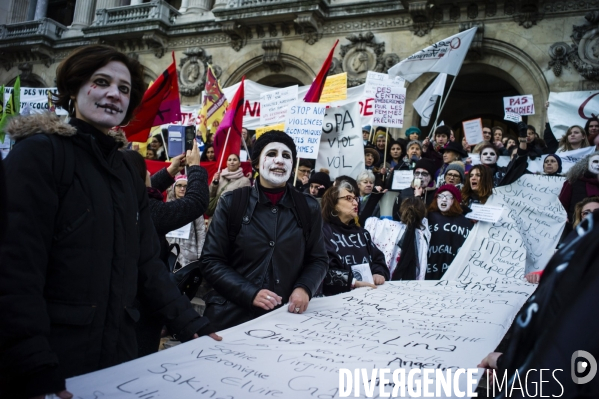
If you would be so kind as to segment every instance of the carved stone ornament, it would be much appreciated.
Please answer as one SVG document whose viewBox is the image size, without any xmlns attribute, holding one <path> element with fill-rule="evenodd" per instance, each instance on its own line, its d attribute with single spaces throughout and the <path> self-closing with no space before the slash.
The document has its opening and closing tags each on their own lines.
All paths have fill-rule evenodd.
<svg viewBox="0 0 599 399">
<path fill-rule="evenodd" d="M 271 72 L 278 73 L 282 71 L 284 67 L 284 64 L 281 57 L 281 50 L 282 44 L 281 40 L 277 39 L 270 39 L 262 41 L 262 47 L 264 51 L 263 60 L 263 64 L 269 65 Z"/>
<path fill-rule="evenodd" d="M 473 39 L 470 47 L 467 54 L 467 58 L 476 60 L 483 58 L 483 49 L 484 27 L 484 22 L 467 22 L 459 24 L 459 31 L 462 32 L 477 26 L 477 30 Z"/>
<path fill-rule="evenodd" d="M 322 22 L 315 14 L 310 12 L 311 13 L 302 13 L 298 15 L 294 22 L 297 28 L 297 33 L 302 34 L 303 36 L 303 40 L 310 45 L 312 45 L 318 41 L 322 36 Z"/>
<path fill-rule="evenodd" d="M 520 0 L 516 7 L 516 11 L 513 15 L 514 21 L 520 23 L 518 24 L 526 29 L 528 29 L 537 24 L 537 22 L 543 19 L 544 15 L 544 11 L 540 7 L 536 0 Z"/>
<path fill-rule="evenodd" d="M 157 58 L 161 58 L 165 54 L 168 43 L 167 39 L 163 36 L 154 32 L 151 32 L 143 34 L 142 41 L 146 44 L 148 48 L 153 50 L 154 54 Z"/>
<path fill-rule="evenodd" d="M 399 57 L 395 54 L 385 54 L 385 43 L 376 43 L 374 34 L 369 31 L 365 33 L 354 34 L 345 38 L 351 42 L 351 44 L 340 46 L 340 52 L 341 60 L 334 57 L 330 68 L 328 74 L 331 75 L 347 72 L 347 81 L 348 87 L 354 87 L 364 83 L 366 78 L 367 71 L 371 70 L 386 73 L 390 67 L 399 62 Z"/>
<path fill-rule="evenodd" d="M 584 16 L 588 23 L 583 25 L 573 27 L 573 32 L 571 36 L 573 43 L 567 57 L 577 71 L 585 78 L 589 80 L 599 81 L 599 11 L 590 11 Z"/>
<path fill-rule="evenodd" d="M 223 23 L 221 27 L 223 32 L 229 36 L 231 40 L 230 44 L 233 49 L 238 52 L 245 46 L 246 42 L 246 33 L 242 25 L 235 21 L 228 21 Z"/>
<path fill-rule="evenodd" d="M 434 14 L 429 7 L 428 0 L 418 0 L 409 2 L 408 6 L 408 10 L 412 18 L 412 23 L 410 30 L 417 36 L 421 37 L 429 33 L 434 26 L 435 20 L 431 14 L 435 15 Z"/>
<path fill-rule="evenodd" d="M 550 46 L 549 53 L 551 60 L 549 63 L 549 67 L 553 70 L 555 76 L 558 77 L 560 76 L 562 71 L 562 66 L 567 68 L 569 52 L 570 54 L 571 50 L 569 45 L 563 42 L 558 42 Z"/>
<path fill-rule="evenodd" d="M 212 56 L 207 56 L 204 50 L 198 47 L 194 47 L 182 52 L 187 56 L 180 60 L 178 71 L 179 83 L 179 90 L 182 95 L 186 97 L 193 97 L 199 95 L 204 88 L 206 72 L 209 63 L 212 63 Z M 213 66 L 213 70 L 217 73 L 217 68 Z"/>
</svg>

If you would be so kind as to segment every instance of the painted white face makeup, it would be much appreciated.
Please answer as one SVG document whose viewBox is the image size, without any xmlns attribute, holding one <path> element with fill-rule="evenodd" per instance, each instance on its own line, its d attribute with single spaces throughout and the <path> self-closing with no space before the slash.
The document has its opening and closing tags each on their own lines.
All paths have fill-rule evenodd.
<svg viewBox="0 0 599 399">
<path fill-rule="evenodd" d="M 437 196 L 437 205 L 441 212 L 447 212 L 451 207 L 453 205 L 454 199 L 453 195 L 450 192 L 446 191 Z"/>
<path fill-rule="evenodd" d="M 116 61 L 112 61 L 94 72 L 88 81 L 81 86 L 75 100 L 76 117 L 90 124 L 102 132 L 107 133 L 112 127 L 120 125 L 124 118 L 129 106 L 131 87 L 131 76 L 129 71 L 123 63 Z"/>
<path fill-rule="evenodd" d="M 480 155 L 481 163 L 486 165 L 495 164 L 497 163 L 497 155 L 495 151 L 489 148 L 485 148 Z"/>
<path fill-rule="evenodd" d="M 589 160 L 588 167 L 588 171 L 591 173 L 596 175 L 599 174 L 599 155 L 594 155 L 596 156 L 592 156 Z"/>
<path fill-rule="evenodd" d="M 269 188 L 281 187 L 285 185 L 290 176 L 293 167 L 292 152 L 286 145 L 278 142 L 272 142 L 265 146 L 260 155 L 259 168 L 261 183 L 264 187 Z"/>
</svg>

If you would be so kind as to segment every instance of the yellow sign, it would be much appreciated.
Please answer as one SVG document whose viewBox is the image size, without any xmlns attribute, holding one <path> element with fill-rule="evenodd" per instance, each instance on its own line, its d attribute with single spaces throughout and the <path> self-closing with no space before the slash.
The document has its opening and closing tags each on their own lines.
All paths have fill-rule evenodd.
<svg viewBox="0 0 599 399">
<path fill-rule="evenodd" d="M 319 103 L 329 103 L 335 101 L 343 100 L 347 99 L 347 73 L 345 72 L 340 74 L 329 76 L 326 79 L 324 88 L 320 98 Z"/>
<path fill-rule="evenodd" d="M 271 125 L 269 126 L 256 128 L 256 139 L 257 139 L 264 133 L 271 130 L 275 130 L 284 131 L 285 126 L 284 122 L 279 124 Z"/>
</svg>

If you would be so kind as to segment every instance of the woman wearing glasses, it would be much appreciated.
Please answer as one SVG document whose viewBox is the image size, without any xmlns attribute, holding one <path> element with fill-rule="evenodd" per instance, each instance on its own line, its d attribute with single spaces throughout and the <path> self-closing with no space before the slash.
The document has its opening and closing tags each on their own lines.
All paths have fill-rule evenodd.
<svg viewBox="0 0 599 399">
<path fill-rule="evenodd" d="M 425 280 L 440 280 L 452 262 L 468 236 L 473 223 L 463 215 L 463 211 L 460 205 L 462 199 L 459 189 L 453 185 L 447 184 L 442 186 L 438 189 L 434 200 L 428 208 L 428 228 L 431 234 L 428 250 L 428 263 Z"/>
<path fill-rule="evenodd" d="M 383 253 L 374 245 L 368 232 L 363 228 L 356 225 L 355 220 L 358 213 L 358 201 L 357 196 L 352 185 L 346 181 L 341 181 L 339 185 L 333 186 L 326 191 L 321 202 L 323 222 L 323 236 L 329 259 L 329 268 L 323 283 L 323 291 L 325 295 L 332 295 L 349 291 L 354 288 L 367 287 L 375 288 L 389 279 L 390 275 Z M 352 266 L 367 264 L 373 277 L 374 284 L 362 281 L 362 274 L 356 267 L 352 271 Z"/>
</svg>

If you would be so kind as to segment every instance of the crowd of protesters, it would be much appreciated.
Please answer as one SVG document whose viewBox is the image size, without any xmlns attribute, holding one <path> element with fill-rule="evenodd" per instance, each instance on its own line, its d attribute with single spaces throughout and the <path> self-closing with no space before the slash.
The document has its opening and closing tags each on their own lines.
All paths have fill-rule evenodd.
<svg viewBox="0 0 599 399">
<path fill-rule="evenodd" d="M 126 137 L 112 127 L 126 124 L 141 101 L 144 89 L 142 65 L 110 47 L 97 44 L 76 50 L 57 67 L 58 105 L 69 111 L 70 121 L 64 122 L 54 115 L 42 114 L 13 118 L 7 130 L 16 144 L 4 163 L 6 183 L 6 214 L 0 234 L 0 312 L 2 319 L 0 350 L 0 395 L 28 399 L 53 392 L 62 399 L 73 397 L 65 388 L 65 378 L 112 366 L 158 350 L 160 337 L 168 334 L 183 342 L 206 334 L 219 341 L 217 332 L 256 318 L 283 305 L 290 313 L 305 313 L 313 297 L 333 295 L 362 287 L 374 289 L 388 281 L 441 279 L 476 223 L 466 217 L 474 204 L 485 204 L 496 187 L 511 184 L 528 171 L 528 161 L 544 155 L 543 175 L 562 175 L 561 152 L 598 145 L 599 119 L 590 119 L 586 126 L 572 126 L 558 143 L 547 123 L 543 140 L 533 126 L 519 123 L 513 138 L 501 126 L 483 127 L 484 141 L 475 146 L 458 139 L 449 126 L 437 127 L 429 139 L 418 127 L 406 128 L 401 138 L 394 138 L 383 128 L 363 127 L 365 169 L 355 176 L 340 176 L 332 182 L 326 169 L 316 171 L 312 160 L 297 160 L 295 143 L 282 131 L 268 131 L 257 138 L 244 128 L 242 149 L 249 158 L 253 172 L 244 175 L 238 153 L 226 154 L 226 168 L 215 173 L 210 182 L 202 163 L 215 161 L 216 155 L 210 141 L 171 159 L 169 165 L 151 176 L 141 155 L 126 148 Z M 599 204 L 599 153 L 595 152 L 583 158 L 568 171 L 560 199 L 568 215 L 569 230 L 574 232 L 563 240 L 565 245 L 580 243 Z M 145 155 L 148 160 L 166 160 L 167 152 L 164 134 L 153 135 Z M 518 366 L 521 357 L 493 354 L 483 361 L 482 367 Z M 190 303 L 201 281 L 206 310 L 200 317 Z M 412 180 L 408 187 L 394 187 L 395 174 L 409 172 Z M 529 282 L 541 282 L 562 272 L 553 268 L 545 276 L 527 275 Z M 499 156 L 509 156 L 509 163 L 499 167 Z M 481 163 L 474 164 L 469 154 L 478 154 Z M 394 200 L 384 205 L 386 194 Z"/>
</svg>

